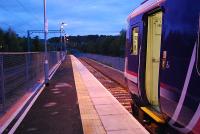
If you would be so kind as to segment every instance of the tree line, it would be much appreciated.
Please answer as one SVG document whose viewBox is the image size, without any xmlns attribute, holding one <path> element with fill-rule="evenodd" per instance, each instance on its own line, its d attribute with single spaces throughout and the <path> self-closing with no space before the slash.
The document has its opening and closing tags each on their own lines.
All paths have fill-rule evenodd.
<svg viewBox="0 0 200 134">
<path fill-rule="evenodd" d="M 15 31 L 10 28 L 7 29 L 9 30 L 4 30 L 0 28 L 0 52 L 27 52 L 28 50 L 28 38 L 24 36 L 25 37 L 20 37 Z M 36 36 L 34 37 L 29 39 L 30 43 L 30 51 L 33 52 L 40 51 L 44 51 L 43 42 L 39 37 L 40 36 Z"/>
<path fill-rule="evenodd" d="M 104 55 L 113 56 L 124 57 L 125 48 L 126 36 L 126 32 L 125 30 L 121 30 L 119 35 L 114 36 L 102 35 L 97 35 L 79 36 L 69 38 L 69 43 L 71 48 L 75 48 L 79 50 L 80 51 L 87 53 L 99 54 Z"/>
<path fill-rule="evenodd" d="M 69 39 L 67 40 L 66 41 L 68 50 L 69 49 L 76 49 L 82 52 L 89 53 L 106 55 L 113 56 L 121 56 L 123 57 L 124 55 L 126 32 L 125 30 L 121 30 L 119 35 L 114 36 L 108 35 L 98 35 L 72 36 L 66 37 Z M 15 33 L 15 31 L 10 28 L 9 29 L 5 31 L 0 28 L 0 52 L 27 52 L 28 50 L 28 38 L 26 37 L 21 37 Z M 30 45 L 30 50 L 31 52 L 40 51 L 44 51 L 44 45 L 43 40 L 38 37 L 40 36 L 36 36 L 34 37 L 29 39 Z M 64 48 L 64 46 L 61 47 L 60 41 L 60 37 L 54 37 L 49 39 L 48 40 L 48 50 L 51 51 L 60 51 L 61 48 Z"/>
<path fill-rule="evenodd" d="M 125 46 L 126 36 L 126 32 L 125 30 L 121 30 L 119 35 L 114 36 L 108 35 L 95 35 L 75 36 L 71 36 L 67 37 L 68 39 L 67 44 L 67 48 L 74 49 L 78 50 L 82 52 L 87 53 L 99 54 L 103 55 L 123 57 L 124 56 Z M 49 42 L 59 42 L 60 40 L 60 38 L 59 37 L 55 37 L 50 39 L 49 38 Z"/>
<path fill-rule="evenodd" d="M 0 28 L 0 51 L 3 52 L 15 52 L 26 51 L 27 48 L 26 43 L 26 38 L 24 37 L 20 37 L 10 28 L 6 31 L 5 31 Z"/>
</svg>

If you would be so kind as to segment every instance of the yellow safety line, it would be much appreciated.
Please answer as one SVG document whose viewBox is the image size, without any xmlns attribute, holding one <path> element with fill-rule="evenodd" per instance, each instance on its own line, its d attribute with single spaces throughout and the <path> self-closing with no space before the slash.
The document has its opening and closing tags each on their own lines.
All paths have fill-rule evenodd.
<svg viewBox="0 0 200 134">
<path fill-rule="evenodd" d="M 78 100 L 81 117 L 82 125 L 84 133 L 85 134 L 106 134 L 106 132 L 100 119 L 99 115 L 98 115 L 96 110 L 89 95 L 89 93 L 84 83 L 80 73 L 78 69 L 76 64 L 75 57 L 71 56 L 72 65 L 73 69 L 74 77 L 76 88 Z"/>
</svg>

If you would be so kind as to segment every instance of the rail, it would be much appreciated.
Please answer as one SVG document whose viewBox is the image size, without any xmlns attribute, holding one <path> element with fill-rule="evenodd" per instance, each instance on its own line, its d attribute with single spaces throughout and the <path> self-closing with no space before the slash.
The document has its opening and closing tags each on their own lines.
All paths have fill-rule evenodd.
<svg viewBox="0 0 200 134">
<path fill-rule="evenodd" d="M 125 59 L 120 57 L 114 57 L 101 55 L 95 54 L 82 53 L 78 56 L 81 57 L 86 57 L 102 63 L 114 68 L 120 70 L 120 71 L 124 71 Z"/>
</svg>

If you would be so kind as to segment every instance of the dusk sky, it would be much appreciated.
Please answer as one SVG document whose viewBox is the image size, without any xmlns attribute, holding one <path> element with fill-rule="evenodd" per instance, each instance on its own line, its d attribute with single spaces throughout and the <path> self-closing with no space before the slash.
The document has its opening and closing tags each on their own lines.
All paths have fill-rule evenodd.
<svg viewBox="0 0 200 134">
<path fill-rule="evenodd" d="M 70 35 L 79 35 L 98 34 L 115 35 L 119 33 L 122 28 L 126 28 L 126 24 L 127 16 L 144 0 L 47 0 L 47 14 L 49 25 L 49 29 L 59 29 L 59 23 L 64 22 L 68 24 L 65 28 L 65 31 Z M 4 29 L 10 27 L 16 31 L 20 35 L 26 35 L 26 30 L 38 30 L 43 29 L 43 0 L 1 0 L 0 9 L 0 27 Z M 56 36 L 55 34 L 51 36 Z"/>
</svg>

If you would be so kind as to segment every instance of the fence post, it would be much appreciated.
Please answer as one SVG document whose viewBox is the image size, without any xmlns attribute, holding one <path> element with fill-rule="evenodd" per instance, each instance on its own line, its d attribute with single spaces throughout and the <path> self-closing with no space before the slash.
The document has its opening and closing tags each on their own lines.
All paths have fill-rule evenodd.
<svg viewBox="0 0 200 134">
<path fill-rule="evenodd" d="M 1 73 L 1 88 L 0 92 L 1 96 L 0 95 L 1 99 L 1 101 L 2 105 L 1 103 L 2 107 L 2 111 L 4 111 L 5 105 L 5 87 L 4 83 L 5 85 L 4 74 L 3 60 L 3 55 L 0 55 L 0 67 L 1 71 L 0 69 Z"/>
<path fill-rule="evenodd" d="M 28 51 L 29 53 L 31 48 L 30 43 L 30 31 L 28 29 L 27 34 L 27 41 L 28 47 Z"/>
<path fill-rule="evenodd" d="M 29 56 L 28 58 L 29 53 L 27 54 L 25 54 L 26 62 L 26 80 L 30 79 L 29 78 Z"/>
<path fill-rule="evenodd" d="M 59 55 L 57 51 L 56 53 L 56 63 L 60 62 L 59 61 Z"/>
</svg>

